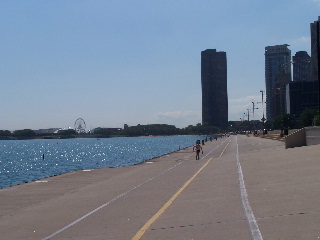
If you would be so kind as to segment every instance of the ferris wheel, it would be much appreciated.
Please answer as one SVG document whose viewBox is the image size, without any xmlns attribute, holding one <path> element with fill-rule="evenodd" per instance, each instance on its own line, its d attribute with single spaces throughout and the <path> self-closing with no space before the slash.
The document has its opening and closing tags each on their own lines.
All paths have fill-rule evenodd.
<svg viewBox="0 0 320 240">
<path fill-rule="evenodd" d="M 80 134 L 83 133 L 87 132 L 85 131 L 86 127 L 85 121 L 81 118 L 78 118 L 75 122 L 74 127 L 76 132 Z"/>
</svg>

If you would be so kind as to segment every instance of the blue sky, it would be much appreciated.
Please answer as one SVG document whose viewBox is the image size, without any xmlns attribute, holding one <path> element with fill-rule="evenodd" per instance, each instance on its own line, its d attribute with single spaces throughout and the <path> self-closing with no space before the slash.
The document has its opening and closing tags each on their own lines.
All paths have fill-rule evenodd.
<svg viewBox="0 0 320 240">
<path fill-rule="evenodd" d="M 307 51 L 310 55 L 310 24 L 319 18 L 320 0 L 228 0 L 224 1 L 210 0 L 76 0 L 0 0 L 0 21 L 1 25 L 0 38 L 0 81 L 1 85 L 0 104 L 0 129 L 12 130 L 29 128 L 34 129 L 58 127 L 62 128 L 73 127 L 75 120 L 81 117 L 86 121 L 87 128 L 104 127 L 122 127 L 125 123 L 129 125 L 160 123 L 173 124 L 180 128 L 201 123 L 201 73 L 200 60 L 201 50 L 210 49 L 227 52 L 228 73 L 229 120 L 239 120 L 247 110 L 252 108 L 252 101 L 261 102 L 261 90 L 265 90 L 264 77 L 264 47 L 288 43 L 293 55 L 298 51 Z M 254 119 L 262 118 L 261 105 L 257 103 Z"/>
</svg>

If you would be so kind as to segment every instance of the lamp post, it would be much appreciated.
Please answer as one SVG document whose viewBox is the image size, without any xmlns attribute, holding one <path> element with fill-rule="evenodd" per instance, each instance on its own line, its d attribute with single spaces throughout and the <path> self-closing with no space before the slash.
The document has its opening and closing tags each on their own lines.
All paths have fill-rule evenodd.
<svg viewBox="0 0 320 240">
<path fill-rule="evenodd" d="M 253 106 L 253 111 L 252 120 L 254 120 L 254 110 L 259 108 L 255 108 L 255 104 L 256 103 L 252 102 Z"/>
<path fill-rule="evenodd" d="M 261 90 L 260 91 L 262 94 L 262 106 L 263 116 L 261 120 L 262 120 L 264 126 L 265 119 L 266 120 L 264 116 L 264 107 L 263 103 L 264 105 L 263 92 L 265 91 Z"/>
<path fill-rule="evenodd" d="M 320 55 L 319 51 L 320 45 L 320 38 L 319 34 L 320 28 L 320 22 L 319 19 L 316 23 L 316 42 L 317 48 L 316 46 L 317 52 L 317 68 L 318 92 L 318 119 L 320 122 Z"/>
<path fill-rule="evenodd" d="M 277 88 L 275 89 L 279 90 L 280 98 L 280 109 L 281 125 L 281 130 L 280 137 L 283 137 L 284 133 L 283 130 L 284 132 L 283 119 L 284 115 L 283 110 L 282 95 L 282 91 L 281 88 Z"/>
</svg>

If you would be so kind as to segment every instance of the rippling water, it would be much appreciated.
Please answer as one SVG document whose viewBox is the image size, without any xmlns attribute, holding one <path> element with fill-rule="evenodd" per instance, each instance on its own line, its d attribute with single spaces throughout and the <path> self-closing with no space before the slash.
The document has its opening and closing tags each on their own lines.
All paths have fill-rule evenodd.
<svg viewBox="0 0 320 240">
<path fill-rule="evenodd" d="M 203 137 L 195 136 L 175 136 L 171 137 L 134 137 L 118 138 L 96 139 L 66 139 L 52 140 L 54 139 L 20 140 L 15 141 L 7 140 L 0 140 L 0 188 L 31 181 L 64 173 L 81 169 L 88 169 L 118 167 L 137 164 L 153 158 L 161 156 L 178 150 L 180 145 L 180 149 L 194 145 L 197 139 L 203 139 Z"/>
</svg>

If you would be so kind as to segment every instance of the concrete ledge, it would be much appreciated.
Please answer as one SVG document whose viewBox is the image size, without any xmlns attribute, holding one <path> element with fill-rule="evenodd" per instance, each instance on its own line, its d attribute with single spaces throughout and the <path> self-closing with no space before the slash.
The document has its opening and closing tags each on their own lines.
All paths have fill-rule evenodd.
<svg viewBox="0 0 320 240">
<path fill-rule="evenodd" d="M 292 133 L 286 137 L 285 138 L 285 148 L 291 148 L 304 146 L 308 145 L 306 143 L 306 132 L 304 128 L 301 129 L 297 131 Z"/>
<path fill-rule="evenodd" d="M 320 144 L 320 128 L 319 126 L 315 126 L 313 127 L 307 127 L 305 128 L 306 132 L 306 144 L 307 146 Z"/>
<path fill-rule="evenodd" d="M 316 126 L 312 127 L 307 127 L 299 130 L 289 135 L 285 138 L 285 147 L 288 148 L 298 147 L 305 146 L 316 145 L 320 144 L 320 127 Z"/>
</svg>

